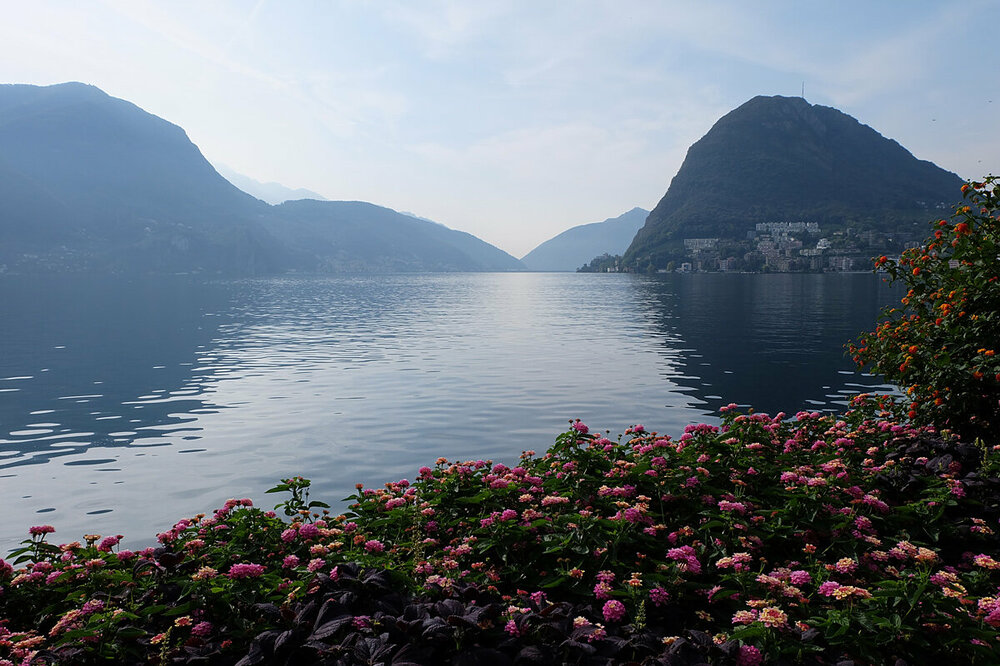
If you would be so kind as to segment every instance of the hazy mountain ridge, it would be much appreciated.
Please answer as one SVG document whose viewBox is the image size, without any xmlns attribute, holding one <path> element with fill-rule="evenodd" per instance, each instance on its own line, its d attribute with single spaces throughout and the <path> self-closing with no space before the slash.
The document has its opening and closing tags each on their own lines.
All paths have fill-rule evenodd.
<svg viewBox="0 0 1000 666">
<path fill-rule="evenodd" d="M 318 272 L 399 271 L 521 270 L 521 264 L 508 254 L 472 236 L 432 222 L 420 221 L 387 208 L 366 202 L 357 202 L 300 200 L 286 202 L 276 207 L 265 223 L 267 229 L 286 243 L 304 269 Z"/>
<path fill-rule="evenodd" d="M 854 227 L 887 230 L 922 229 L 929 219 L 959 200 L 962 180 L 955 174 L 918 159 L 899 144 L 837 109 L 810 104 L 802 98 L 757 96 L 721 118 L 702 139 L 691 146 L 680 169 L 624 255 L 624 264 L 631 268 L 660 268 L 678 256 L 683 238 L 741 238 L 759 222 L 792 221 L 815 221 L 828 228 Z"/>
<path fill-rule="evenodd" d="M 215 169 L 225 178 L 236 187 L 260 200 L 272 205 L 278 205 L 287 201 L 293 200 L 310 199 L 322 201 L 328 201 L 326 197 L 305 188 L 291 188 L 276 182 L 262 182 L 240 173 L 223 164 L 215 164 Z"/>
<path fill-rule="evenodd" d="M 617 217 L 598 222 L 575 226 L 542 243 L 521 258 L 521 262 L 530 270 L 541 271 L 574 271 L 595 257 L 604 254 L 620 255 L 624 252 L 647 217 L 650 211 L 637 207 Z"/>
<path fill-rule="evenodd" d="M 71 83 L 52 86 L 0 85 L 0 271 L 27 272 L 93 271 L 128 272 L 201 272 L 247 275 L 300 271 L 469 270 L 521 270 L 517 259 L 472 236 L 370 204 L 309 201 L 307 206 L 272 206 L 240 190 L 216 171 L 181 128 L 87 84 Z"/>
</svg>

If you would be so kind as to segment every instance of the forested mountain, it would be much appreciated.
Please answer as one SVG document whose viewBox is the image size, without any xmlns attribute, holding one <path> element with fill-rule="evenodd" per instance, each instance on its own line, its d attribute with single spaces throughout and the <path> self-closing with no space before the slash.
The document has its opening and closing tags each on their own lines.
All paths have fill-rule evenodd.
<svg viewBox="0 0 1000 666">
<path fill-rule="evenodd" d="M 680 169 L 624 255 L 624 265 L 634 270 L 658 269 L 683 255 L 683 238 L 743 238 L 758 222 L 813 221 L 828 229 L 847 227 L 906 232 L 923 228 L 932 217 L 947 211 L 960 199 L 961 179 L 955 174 L 918 159 L 899 144 L 837 109 L 811 104 L 801 98 L 757 96 L 721 118 L 704 137 L 691 146 Z"/>
</svg>

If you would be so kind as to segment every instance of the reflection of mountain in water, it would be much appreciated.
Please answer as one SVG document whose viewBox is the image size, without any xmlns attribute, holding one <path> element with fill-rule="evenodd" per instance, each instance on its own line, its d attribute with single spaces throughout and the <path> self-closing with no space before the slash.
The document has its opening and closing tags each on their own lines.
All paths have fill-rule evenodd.
<svg viewBox="0 0 1000 666">
<path fill-rule="evenodd" d="M 782 274 L 764 275 L 698 274 L 657 276 L 635 282 L 647 317 L 668 336 L 679 336 L 685 349 L 681 357 L 686 376 L 671 378 L 704 402 L 711 411 L 731 402 L 752 406 L 755 410 L 772 413 L 805 409 L 834 409 L 852 394 L 878 387 L 888 390 L 877 378 L 856 372 L 851 360 L 844 355 L 843 344 L 874 326 L 881 307 L 899 298 L 895 291 L 869 274 Z"/>
<path fill-rule="evenodd" d="M 125 446 L 155 446 L 191 439 L 191 449 L 197 448 L 198 430 L 189 426 L 194 414 L 216 411 L 203 385 L 213 374 L 212 358 L 205 349 L 226 317 L 228 298 L 221 286 L 177 280 L 139 282 L 94 278 L 58 278 L 35 280 L 6 279 L 1 283 L 4 311 L 0 332 L 5 341 L 5 353 L 0 360 L 0 389 L 5 397 L 0 403 L 0 469 L 47 462 L 63 456 L 93 455 L 65 463 L 77 465 L 114 465 L 113 449 Z"/>
</svg>

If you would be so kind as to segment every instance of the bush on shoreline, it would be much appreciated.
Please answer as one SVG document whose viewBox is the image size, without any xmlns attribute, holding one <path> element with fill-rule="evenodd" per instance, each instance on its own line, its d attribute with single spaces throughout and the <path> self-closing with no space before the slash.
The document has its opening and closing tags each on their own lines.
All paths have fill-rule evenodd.
<svg viewBox="0 0 1000 666">
<path fill-rule="evenodd" d="M 951 219 L 935 221 L 933 233 L 922 246 L 905 251 L 897 261 L 884 256 L 875 260 L 876 268 L 886 271 L 891 282 L 901 282 L 908 289 L 899 308 L 887 308 L 877 328 L 848 347 L 858 365 L 870 365 L 873 372 L 904 389 L 910 401 L 909 417 L 919 423 L 930 423 L 953 430 L 968 440 L 992 435 L 1000 426 L 1000 246 L 1000 179 L 990 176 L 979 182 L 970 182 L 961 188 L 968 205 L 959 207 Z"/>
<path fill-rule="evenodd" d="M 348 513 L 333 518 L 308 501 L 308 480 L 288 479 L 275 489 L 293 496 L 279 506 L 291 519 L 252 506 L 250 500 L 231 500 L 213 514 L 192 517 L 157 536 L 163 547 L 135 553 L 118 549 L 118 537 L 87 536 L 84 543 L 51 545 L 46 525 L 32 528 L 32 537 L 0 567 L 0 657 L 20 663 L 444 663 L 465 654 L 463 663 L 754 663 L 925 662 L 934 656 L 988 664 L 1000 660 L 1000 567 L 998 541 L 1000 447 L 977 447 L 900 420 L 899 408 L 886 398 L 859 397 L 843 416 L 801 412 L 792 419 L 726 410 L 722 426 L 692 425 L 676 440 L 634 426 L 612 441 L 576 421 L 545 455 L 525 452 L 514 468 L 486 461 L 438 462 L 419 471 L 417 478 L 359 490 Z"/>
</svg>

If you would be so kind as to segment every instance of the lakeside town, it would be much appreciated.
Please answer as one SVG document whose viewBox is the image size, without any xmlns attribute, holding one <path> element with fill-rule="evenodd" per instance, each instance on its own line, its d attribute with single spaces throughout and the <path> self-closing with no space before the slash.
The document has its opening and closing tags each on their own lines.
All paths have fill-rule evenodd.
<svg viewBox="0 0 1000 666">
<path fill-rule="evenodd" d="M 870 269 L 872 256 L 886 253 L 897 254 L 903 250 L 920 244 L 916 236 L 898 232 L 883 232 L 867 229 L 863 230 L 847 227 L 841 230 L 825 232 L 817 222 L 797 221 L 760 222 L 741 239 L 711 237 L 701 238 L 687 238 L 683 240 L 683 259 L 668 262 L 665 268 L 657 269 L 657 273 L 723 272 L 846 272 Z M 623 272 L 620 255 L 603 254 L 582 267 L 578 272 Z"/>
</svg>

